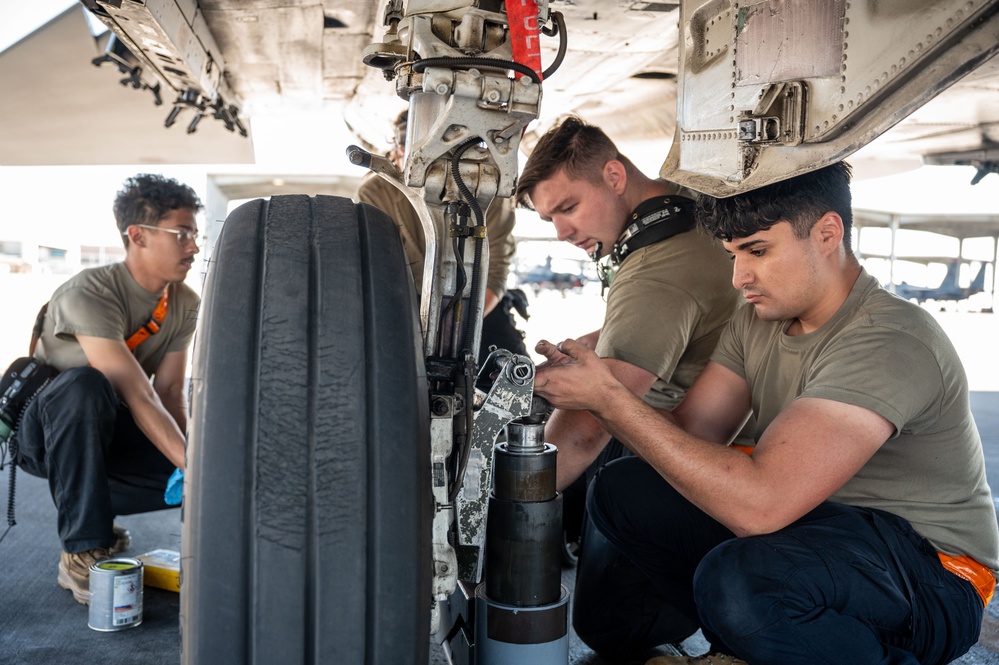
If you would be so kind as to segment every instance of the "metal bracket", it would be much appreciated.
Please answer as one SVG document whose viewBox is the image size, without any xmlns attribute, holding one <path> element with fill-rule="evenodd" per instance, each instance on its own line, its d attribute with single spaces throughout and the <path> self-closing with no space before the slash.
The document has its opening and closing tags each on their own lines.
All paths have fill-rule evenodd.
<svg viewBox="0 0 999 665">
<path fill-rule="evenodd" d="M 779 144 L 787 146 L 799 145 L 804 138 L 805 116 L 806 86 L 802 81 L 774 83 L 766 87 L 761 93 L 759 101 L 753 111 L 743 111 L 739 114 L 737 128 L 737 140 L 742 144 L 762 145 L 767 144 Z"/>
<path fill-rule="evenodd" d="M 499 348 L 489 356 L 483 367 L 499 366 L 500 371 L 481 407 L 476 412 L 470 453 L 463 479 L 461 492 L 457 496 L 455 505 L 458 534 L 458 573 L 459 580 L 479 581 L 482 571 L 482 552 L 485 542 L 488 499 L 491 487 L 492 454 L 496 439 L 505 426 L 512 421 L 531 414 L 535 368 L 530 359 Z"/>
</svg>

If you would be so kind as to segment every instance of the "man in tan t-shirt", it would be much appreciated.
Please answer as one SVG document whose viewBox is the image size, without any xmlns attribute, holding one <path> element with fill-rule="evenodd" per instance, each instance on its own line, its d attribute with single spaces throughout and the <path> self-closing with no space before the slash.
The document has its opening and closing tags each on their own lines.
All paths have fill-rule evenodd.
<svg viewBox="0 0 999 665">
<path fill-rule="evenodd" d="M 605 320 L 600 330 L 589 337 L 603 363 L 633 394 L 656 408 L 675 408 L 707 362 L 722 331 L 740 302 L 729 278 L 730 262 L 718 241 L 694 230 L 693 193 L 665 180 L 645 177 L 617 148 L 604 132 L 572 115 L 548 131 L 538 142 L 523 170 L 517 196 L 554 225 L 560 240 L 573 243 L 595 258 L 607 257 L 614 272 L 607 295 Z M 632 641 L 631 630 L 643 632 L 642 608 L 634 603 L 609 606 L 607 590 L 627 586 L 650 592 L 641 603 L 654 606 L 658 601 L 645 577 L 583 522 L 572 622 L 577 633 L 594 650 L 608 656 L 620 655 Z M 563 520 L 571 542 L 573 526 L 583 520 L 581 507 L 588 479 L 625 451 L 595 419 L 585 412 L 556 409 L 547 423 L 544 439 L 558 447 L 557 486 L 564 495 Z M 679 637 L 687 628 L 686 622 L 676 630 Z"/>
<path fill-rule="evenodd" d="M 638 455 L 607 466 L 591 485 L 586 508 L 596 528 L 642 570 L 676 615 L 701 628 L 713 651 L 706 657 L 656 657 L 648 665 L 727 663 L 950 663 L 978 641 L 985 607 L 993 596 L 999 562 L 999 529 L 985 470 L 982 446 L 970 409 L 967 378 L 953 345 L 929 313 L 885 291 L 860 265 L 849 244 L 852 219 L 849 166 L 838 163 L 730 198 L 702 200 L 701 222 L 733 256 L 732 279 L 748 301 L 727 326 L 708 365 L 674 411 L 657 411 L 642 402 L 585 346 L 568 339 L 557 347 L 543 340 L 537 347 L 551 362 L 537 372 L 535 390 L 559 408 L 586 411 Z M 757 417 L 757 443 L 750 456 L 725 445 L 751 412 Z M 649 620 L 651 630 L 631 645 L 633 656 L 674 638 L 668 627 Z"/>
<path fill-rule="evenodd" d="M 58 515 L 58 527 L 62 548 L 57 583 L 72 592 L 77 602 L 89 603 L 89 566 L 129 547 L 129 532 L 113 523 L 114 516 L 169 508 L 163 495 L 173 471 L 185 467 L 187 413 L 186 400 L 187 350 L 193 337 L 200 297 L 183 282 L 198 251 L 196 214 L 202 205 L 192 188 L 159 175 L 141 174 L 127 180 L 114 202 L 114 215 L 126 249 L 125 261 L 82 271 L 60 286 L 50 299 L 35 357 L 61 371 L 27 407 L 18 430 L 19 466 L 31 474 L 47 478 Z"/>
</svg>

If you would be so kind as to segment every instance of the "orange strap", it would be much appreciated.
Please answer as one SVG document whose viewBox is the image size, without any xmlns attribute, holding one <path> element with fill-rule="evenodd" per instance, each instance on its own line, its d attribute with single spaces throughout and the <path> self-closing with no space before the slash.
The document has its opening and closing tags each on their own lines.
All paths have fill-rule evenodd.
<svg viewBox="0 0 999 665">
<path fill-rule="evenodd" d="M 126 341 L 127 348 L 132 351 L 152 335 L 158 332 L 167 312 L 168 305 L 167 298 L 167 291 L 164 291 L 157 305 L 148 321 L 132 334 Z"/>
<path fill-rule="evenodd" d="M 993 597 L 996 584 L 996 578 L 991 570 L 969 556 L 963 556 L 959 557 L 938 553 L 941 563 L 945 569 L 972 584 L 986 607 Z"/>
</svg>

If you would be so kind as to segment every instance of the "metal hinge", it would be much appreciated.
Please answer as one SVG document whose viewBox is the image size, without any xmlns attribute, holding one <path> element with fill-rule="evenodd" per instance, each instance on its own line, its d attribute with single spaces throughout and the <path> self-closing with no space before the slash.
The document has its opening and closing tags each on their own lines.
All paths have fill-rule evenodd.
<svg viewBox="0 0 999 665">
<path fill-rule="evenodd" d="M 768 144 L 779 144 L 787 146 L 795 146 L 803 141 L 805 118 L 806 85 L 802 81 L 772 83 L 761 92 L 759 101 L 753 111 L 743 111 L 738 115 L 737 140 L 742 143 L 755 145 Z"/>
</svg>

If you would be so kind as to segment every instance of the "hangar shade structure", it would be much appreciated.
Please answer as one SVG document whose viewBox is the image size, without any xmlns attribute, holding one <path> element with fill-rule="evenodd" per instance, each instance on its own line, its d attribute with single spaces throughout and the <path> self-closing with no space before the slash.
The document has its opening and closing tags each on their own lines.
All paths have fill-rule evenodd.
<svg viewBox="0 0 999 665">
<path fill-rule="evenodd" d="M 994 305 L 995 297 L 997 253 L 999 253 L 999 213 L 903 213 L 857 208 L 853 210 L 856 233 L 854 247 L 860 247 L 860 238 L 865 228 L 886 228 L 891 230 L 890 250 L 887 255 L 867 253 L 865 257 L 889 259 L 894 276 L 894 264 L 895 260 L 937 261 L 944 262 L 955 259 L 967 261 L 972 260 L 965 257 L 965 241 L 972 238 L 990 238 L 992 242 L 992 259 L 985 261 L 992 266 L 992 281 L 989 289 Z M 928 232 L 956 238 L 961 245 L 957 257 L 908 257 L 898 256 L 896 252 L 897 233 L 901 230 L 908 230 Z"/>
</svg>

